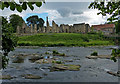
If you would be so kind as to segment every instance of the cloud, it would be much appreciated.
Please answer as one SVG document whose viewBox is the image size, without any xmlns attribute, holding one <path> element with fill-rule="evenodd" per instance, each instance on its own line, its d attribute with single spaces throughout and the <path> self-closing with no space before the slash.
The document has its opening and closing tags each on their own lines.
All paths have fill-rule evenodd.
<svg viewBox="0 0 120 84">
<path fill-rule="evenodd" d="M 41 8 L 39 8 L 35 6 L 33 7 L 35 7 L 34 11 L 30 10 L 29 8 L 25 11 L 24 11 L 21 13 L 20 13 L 15 10 L 16 11 L 12 11 L 8 9 L 4 9 L 2 12 L 2 16 L 7 16 L 7 17 L 11 15 L 12 14 L 17 14 L 24 18 L 28 17 L 28 13 L 30 15 L 31 13 L 31 15 L 35 14 L 40 15 L 44 13 L 48 13 L 46 14 L 48 15 L 50 24 L 52 24 L 52 20 L 53 20 L 58 24 L 69 24 L 84 23 L 89 23 L 90 25 L 97 24 L 102 24 L 106 22 L 107 17 L 102 17 L 101 15 L 97 15 L 97 13 L 100 11 L 96 10 L 88 9 L 88 5 L 91 3 L 83 2 L 73 2 L 69 3 L 65 2 L 67 3 L 60 2 L 56 3 L 58 2 L 48 2 L 50 3 L 43 4 Z"/>
<path fill-rule="evenodd" d="M 69 17 L 71 13 L 72 12 L 70 8 L 62 8 L 57 10 L 60 14 L 61 16 L 65 17 Z"/>
</svg>

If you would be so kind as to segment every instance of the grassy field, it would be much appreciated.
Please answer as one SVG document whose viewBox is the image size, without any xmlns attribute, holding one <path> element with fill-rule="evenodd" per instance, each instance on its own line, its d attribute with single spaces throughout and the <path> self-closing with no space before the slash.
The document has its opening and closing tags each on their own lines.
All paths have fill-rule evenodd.
<svg viewBox="0 0 120 84">
<path fill-rule="evenodd" d="M 38 46 L 47 47 L 62 46 L 92 46 L 107 45 L 113 45 L 114 43 L 112 41 L 106 40 L 100 35 L 96 34 L 87 34 L 71 33 L 44 33 L 35 35 L 27 36 L 23 36 L 19 37 L 18 45 L 21 46 Z"/>
</svg>

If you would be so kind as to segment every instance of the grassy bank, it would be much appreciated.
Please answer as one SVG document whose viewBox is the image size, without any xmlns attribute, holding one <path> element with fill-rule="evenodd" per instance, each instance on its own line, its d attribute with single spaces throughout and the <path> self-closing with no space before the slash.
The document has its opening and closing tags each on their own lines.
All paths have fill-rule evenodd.
<svg viewBox="0 0 120 84">
<path fill-rule="evenodd" d="M 43 34 L 39 34 L 30 36 L 23 36 L 19 37 L 18 45 L 21 46 L 38 46 L 47 47 L 62 46 L 91 46 L 106 45 L 113 45 L 113 42 L 108 40 L 105 40 L 101 35 L 97 34 L 86 34 L 70 33 L 56 33 L 58 34 L 54 33 L 56 34 L 51 33 L 45 34 L 41 33 Z"/>
</svg>

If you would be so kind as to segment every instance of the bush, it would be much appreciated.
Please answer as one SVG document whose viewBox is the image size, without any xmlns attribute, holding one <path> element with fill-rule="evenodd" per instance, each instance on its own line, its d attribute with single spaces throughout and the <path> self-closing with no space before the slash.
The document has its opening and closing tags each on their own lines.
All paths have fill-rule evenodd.
<svg viewBox="0 0 120 84">
<path fill-rule="evenodd" d="M 59 54 L 59 52 L 55 50 L 53 50 L 53 54 Z"/>
<path fill-rule="evenodd" d="M 49 52 L 45 52 L 45 54 L 49 54 Z"/>
<path fill-rule="evenodd" d="M 119 56 L 120 56 L 120 49 L 113 49 L 111 55 L 116 56 L 114 57 Z"/>
<path fill-rule="evenodd" d="M 98 52 L 97 51 L 93 51 L 95 52 L 91 53 L 91 56 L 98 56 Z"/>
</svg>

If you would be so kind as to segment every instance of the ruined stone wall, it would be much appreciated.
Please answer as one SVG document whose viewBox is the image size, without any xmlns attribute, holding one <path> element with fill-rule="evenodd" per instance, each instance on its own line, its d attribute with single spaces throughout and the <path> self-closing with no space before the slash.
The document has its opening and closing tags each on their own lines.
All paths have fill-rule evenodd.
<svg viewBox="0 0 120 84">
<path fill-rule="evenodd" d="M 91 32 L 91 28 L 90 28 L 89 24 L 86 24 L 86 33 Z"/>
<path fill-rule="evenodd" d="M 85 23 L 81 23 L 83 24 L 75 24 L 73 25 L 74 29 L 74 31 L 73 29 L 74 33 L 85 33 L 86 27 L 85 28 Z"/>
<path fill-rule="evenodd" d="M 32 23 L 29 28 L 26 24 L 27 23 L 23 23 L 22 27 L 19 27 L 18 25 L 16 32 L 18 34 L 30 34 L 45 33 L 86 33 L 91 31 L 91 29 L 89 25 L 89 24 L 82 23 L 80 24 L 75 24 L 72 26 L 67 25 L 63 24 L 62 23 L 59 27 L 53 20 L 52 22 L 52 26 L 50 26 L 48 21 L 48 17 L 47 16 L 46 26 L 37 28 L 37 24 L 33 25 L 35 26 L 33 27 Z"/>
</svg>

